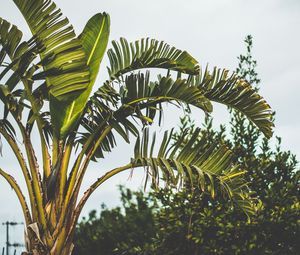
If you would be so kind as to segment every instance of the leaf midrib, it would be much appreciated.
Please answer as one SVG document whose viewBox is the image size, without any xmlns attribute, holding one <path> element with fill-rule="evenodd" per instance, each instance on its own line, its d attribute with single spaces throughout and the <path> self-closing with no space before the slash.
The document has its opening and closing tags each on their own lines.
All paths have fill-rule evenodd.
<svg viewBox="0 0 300 255">
<path fill-rule="evenodd" d="M 99 30 L 98 35 L 95 43 L 94 44 L 93 48 L 90 55 L 89 56 L 87 63 L 87 65 L 89 65 L 93 55 L 94 55 L 94 53 L 96 49 L 96 47 L 99 41 L 104 27 L 105 21 L 105 19 L 103 19 L 102 25 L 100 31 Z"/>
</svg>

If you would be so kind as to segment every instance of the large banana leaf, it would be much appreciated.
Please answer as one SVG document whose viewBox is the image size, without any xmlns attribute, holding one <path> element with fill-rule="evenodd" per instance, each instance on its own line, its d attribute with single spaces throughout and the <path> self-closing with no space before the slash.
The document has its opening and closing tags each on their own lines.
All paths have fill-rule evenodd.
<svg viewBox="0 0 300 255">
<path fill-rule="evenodd" d="M 240 78 L 235 73 L 229 75 L 229 71 L 215 68 L 211 74 L 207 69 L 202 73 L 189 79 L 191 84 L 199 88 L 208 99 L 231 107 L 242 113 L 249 119 L 269 138 L 272 136 L 272 129 L 274 125 L 272 118 L 273 113 L 269 105 L 262 96 L 260 96 L 254 88 L 246 81 Z"/>
<path fill-rule="evenodd" d="M 82 44 L 84 50 L 86 54 L 87 62 L 90 72 L 90 80 L 89 84 L 87 88 L 77 99 L 73 101 L 72 106 L 68 114 L 71 123 L 76 123 L 76 120 L 82 115 L 82 111 L 85 106 L 94 84 L 97 76 L 102 59 L 106 49 L 109 37 L 110 26 L 110 22 L 109 17 L 106 13 L 99 13 L 92 17 L 88 22 L 79 38 Z M 62 127 L 62 133 L 65 134 L 68 132 L 68 125 L 66 128 Z"/>
<path fill-rule="evenodd" d="M 14 0 L 14 2 L 20 10 L 27 22 L 32 33 L 38 41 L 41 41 L 44 46 L 44 50 L 40 54 L 43 64 L 44 72 L 37 77 L 46 79 L 48 89 L 50 96 L 50 109 L 54 130 L 58 135 L 65 136 L 78 119 L 78 114 L 74 111 L 76 103 L 75 100 L 88 88 L 90 81 L 90 75 L 86 61 L 86 54 L 79 39 L 75 35 L 74 31 L 67 18 L 63 18 L 61 12 L 51 0 Z M 81 105 L 82 110 L 85 105 Z"/>
<path fill-rule="evenodd" d="M 150 178 L 154 186 L 159 186 L 159 181 L 162 180 L 167 184 L 172 185 L 176 187 L 184 185 L 192 186 L 196 184 L 203 192 L 209 192 L 212 197 L 215 197 L 218 192 L 226 196 L 235 202 L 248 214 L 253 213 L 255 208 L 253 202 L 250 197 L 245 196 L 249 191 L 247 184 L 243 177 L 245 171 L 241 169 L 239 165 L 235 162 L 233 154 L 225 145 L 215 144 L 209 147 L 206 140 L 201 138 L 201 133 L 198 128 L 182 147 L 181 141 L 186 140 L 185 134 L 173 145 L 172 133 L 165 132 L 163 139 L 158 143 L 160 147 L 156 148 L 156 139 L 154 134 L 151 142 L 149 135 L 149 130 L 145 129 L 142 137 L 138 137 L 135 147 L 135 152 L 131 162 L 133 166 L 144 166 L 147 172 L 146 182 Z"/>
<path fill-rule="evenodd" d="M 137 74 L 133 74 L 126 77 L 124 86 L 122 86 L 120 90 L 122 105 L 131 105 L 133 106 L 138 103 L 143 103 L 148 101 L 152 102 L 159 101 L 172 101 L 172 100 L 185 102 L 185 103 L 193 105 L 202 109 L 207 112 L 211 112 L 212 108 L 210 103 L 198 88 L 194 86 L 190 86 L 190 84 L 180 78 L 174 81 L 171 77 L 159 77 L 159 80 L 156 82 L 150 82 L 150 75 L 147 71 L 146 75 L 141 73 Z"/>
<path fill-rule="evenodd" d="M 80 96 L 74 100 L 70 109 L 64 106 L 64 102 L 61 103 L 64 108 L 70 110 L 65 113 L 69 116 L 68 121 L 76 125 L 78 119 L 81 117 L 82 113 L 90 94 L 96 79 L 103 56 L 106 50 L 107 45 L 109 37 L 110 27 L 110 20 L 108 14 L 104 13 L 103 14 L 99 13 L 92 17 L 87 23 L 82 33 L 79 38 L 82 44 L 84 50 L 86 54 L 87 62 L 90 72 L 90 81 L 88 86 L 86 90 L 82 92 Z M 66 135 L 71 126 L 62 127 L 61 133 Z M 55 101 L 55 99 L 52 100 Z"/>
<path fill-rule="evenodd" d="M 110 30 L 110 19 L 108 14 L 104 13 L 98 13 L 91 18 L 87 23 L 82 33 L 79 37 L 81 41 L 84 50 L 85 50 L 87 58 L 87 64 L 89 67 L 91 76 L 90 77 L 91 81 L 89 83 L 93 85 L 99 71 L 100 64 L 105 53 L 108 42 Z"/>
<path fill-rule="evenodd" d="M 190 74 L 197 74 L 199 70 L 198 62 L 188 53 L 169 46 L 165 42 L 147 38 L 132 43 L 128 43 L 126 39 L 122 38 L 121 37 L 120 42 L 112 41 L 113 48 L 107 51 L 110 62 L 110 67 L 108 68 L 109 74 L 111 79 L 115 79 L 124 74 L 131 71 L 144 68 L 164 68 Z"/>
</svg>

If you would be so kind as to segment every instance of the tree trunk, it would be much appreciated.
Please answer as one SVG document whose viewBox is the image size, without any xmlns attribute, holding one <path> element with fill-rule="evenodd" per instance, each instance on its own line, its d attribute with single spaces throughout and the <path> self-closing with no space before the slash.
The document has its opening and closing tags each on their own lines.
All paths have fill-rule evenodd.
<svg viewBox="0 0 300 255">
<path fill-rule="evenodd" d="M 22 253 L 21 255 L 71 255 L 74 246 L 72 242 L 69 242 L 65 243 L 66 240 L 56 240 L 52 246 L 49 246 L 42 241 L 42 240 L 46 239 L 42 236 L 41 236 L 30 230 L 28 234 L 27 232 L 26 239 L 26 247 L 27 251 Z M 62 246 L 57 244 L 61 243 L 65 244 Z"/>
<path fill-rule="evenodd" d="M 22 252 L 21 255 L 71 255 L 72 253 L 73 248 L 73 244 L 72 244 L 65 247 L 64 247 L 62 251 L 57 251 L 57 250 L 50 247 L 48 247 L 38 246 L 32 249 L 31 251 L 27 252 Z M 51 251 L 51 252 L 49 251 L 50 249 Z"/>
</svg>

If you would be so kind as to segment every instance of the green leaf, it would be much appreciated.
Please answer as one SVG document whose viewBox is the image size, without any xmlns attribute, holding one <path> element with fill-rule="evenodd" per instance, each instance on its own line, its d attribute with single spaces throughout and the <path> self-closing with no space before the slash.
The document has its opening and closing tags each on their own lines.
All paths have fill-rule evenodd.
<svg viewBox="0 0 300 255">
<path fill-rule="evenodd" d="M 206 137 L 202 135 L 199 129 L 196 129 L 189 139 L 182 145 L 181 141 L 187 139 L 185 134 L 178 140 L 180 144 L 176 143 L 172 145 L 172 133 L 165 132 L 163 139 L 160 143 L 157 155 L 153 154 L 154 141 L 149 141 L 149 129 L 145 129 L 142 138 L 138 137 L 135 146 L 135 152 L 132 161 L 133 166 L 142 166 L 147 167 L 147 173 L 152 176 L 153 185 L 158 186 L 159 177 L 161 173 L 165 182 L 175 186 L 188 184 L 192 186 L 198 181 L 199 188 L 204 192 L 208 192 L 213 199 L 219 192 L 231 199 L 241 207 L 246 214 L 254 212 L 255 207 L 251 197 L 246 195 L 249 191 L 246 180 L 243 177 L 245 172 L 236 162 L 233 154 L 224 144 L 214 144 L 208 147 L 206 141 Z M 149 155 L 146 147 L 151 147 L 151 151 Z"/>
<path fill-rule="evenodd" d="M 59 104 L 62 106 L 61 110 L 64 114 L 62 115 L 66 116 L 65 121 L 66 124 L 62 126 L 61 131 L 61 135 L 66 135 L 70 128 L 71 127 L 69 123 L 76 124 L 78 119 L 82 116 L 82 113 L 96 79 L 102 59 L 106 49 L 109 37 L 110 26 L 110 22 L 109 17 L 106 13 L 99 13 L 92 17 L 87 23 L 82 33 L 79 37 L 86 55 L 86 59 L 90 72 L 90 81 L 85 91 L 77 98 L 73 100 L 71 106 L 68 101 L 65 106 L 63 101 Z M 56 99 L 52 99 L 53 103 Z"/>
<path fill-rule="evenodd" d="M 152 120 L 155 116 L 156 111 L 162 114 L 160 104 L 166 102 L 171 102 L 177 104 L 177 105 L 186 104 L 192 105 L 201 109 L 207 112 L 212 112 L 212 107 L 211 102 L 205 97 L 202 91 L 195 86 L 191 86 L 187 81 L 180 78 L 174 81 L 171 77 L 162 77 L 156 82 L 150 82 L 148 71 L 145 75 L 141 73 L 137 74 L 132 74 L 126 77 L 124 86 L 122 86 L 120 90 L 121 100 L 123 104 L 124 112 L 129 107 L 135 110 L 138 117 L 145 120 L 145 114 L 141 114 L 141 110 L 146 110 L 146 116 Z M 121 116 L 124 115 L 121 108 L 119 111 Z"/>
<path fill-rule="evenodd" d="M 87 62 L 90 72 L 90 81 L 88 86 L 84 92 L 77 98 L 72 101 L 71 107 L 68 107 L 68 102 L 64 111 L 64 116 L 67 116 L 66 121 L 67 125 L 62 126 L 61 134 L 67 134 L 70 127 L 68 123 L 72 123 L 76 124 L 78 119 L 80 118 L 89 96 L 96 79 L 102 59 L 106 49 L 109 37 L 110 26 L 110 22 L 109 17 L 106 13 L 99 13 L 92 17 L 87 23 L 82 33 L 79 37 L 86 55 Z"/>
<path fill-rule="evenodd" d="M 84 50 L 85 50 L 87 58 L 87 64 L 89 67 L 91 75 L 90 78 L 90 83 L 89 88 L 93 86 L 99 70 L 100 64 L 105 53 L 108 42 L 110 31 L 110 19 L 108 14 L 104 13 L 98 13 L 89 20 L 86 25 L 82 33 L 79 37 L 81 41 Z"/>
<path fill-rule="evenodd" d="M 121 38 L 120 42 L 112 41 L 113 48 L 107 51 L 110 62 L 110 67 L 108 68 L 111 79 L 115 79 L 124 74 L 131 71 L 144 68 L 161 68 L 173 70 L 189 74 L 197 74 L 199 70 L 199 66 L 197 61 L 190 54 L 185 51 L 179 50 L 174 47 L 169 46 L 167 43 L 153 39 L 146 38 L 129 44 L 125 38 Z"/>
<path fill-rule="evenodd" d="M 6 55 L 6 54 L 12 59 L 13 59 L 18 46 L 22 38 L 22 32 L 14 25 L 12 25 L 4 19 L 0 18 L 0 63 L 1 65 L 3 61 Z"/>
<path fill-rule="evenodd" d="M 234 73 L 229 75 L 227 70 L 224 70 L 215 68 L 211 74 L 207 69 L 202 73 L 189 79 L 189 80 L 192 85 L 198 87 L 203 92 L 204 96 L 210 100 L 226 105 L 237 110 L 237 111 L 242 113 L 250 120 L 269 138 L 272 136 L 272 129 L 274 125 L 272 119 L 273 113 L 270 107 L 262 96 L 260 96 L 254 88 L 246 81 L 242 79 Z"/>
</svg>

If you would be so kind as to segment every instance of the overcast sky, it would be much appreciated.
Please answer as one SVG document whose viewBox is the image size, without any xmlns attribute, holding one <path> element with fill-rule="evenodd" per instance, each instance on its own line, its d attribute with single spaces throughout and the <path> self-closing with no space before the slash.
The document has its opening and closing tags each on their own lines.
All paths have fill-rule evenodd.
<svg viewBox="0 0 300 255">
<path fill-rule="evenodd" d="M 153 1 L 137 0 L 120 1 L 114 0 L 87 0 L 81 1 L 59 0 L 55 1 L 74 26 L 77 33 L 81 32 L 88 19 L 97 12 L 108 12 L 111 17 L 111 39 L 125 37 L 130 41 L 144 37 L 150 37 L 165 41 L 178 48 L 187 50 L 204 66 L 208 63 L 211 68 L 217 66 L 235 70 L 238 62 L 236 57 L 245 51 L 243 40 L 248 33 L 254 37 L 254 45 L 253 54 L 258 63 L 257 70 L 262 81 L 261 86 L 261 93 L 277 113 L 275 134 L 282 137 L 283 147 L 300 156 L 300 137 L 298 133 L 300 129 L 299 111 L 300 107 L 299 93 L 300 73 L 300 31 L 300 0 L 189 0 L 183 1 L 175 0 Z M 138 174 L 133 180 L 128 180 L 128 174 L 123 174 L 108 183 L 94 195 L 84 210 L 84 214 L 94 208 L 99 208 L 102 201 L 113 207 L 118 203 L 118 193 L 115 185 L 121 183 L 131 187 L 138 187 L 141 183 L 142 174 Z M 13 193 L 1 178 L 0 183 L 0 222 L 7 220 L 22 220 L 21 210 Z M 132 154 L 127 152 L 129 147 L 122 144 L 109 158 L 106 163 L 92 166 L 84 184 L 85 188 L 93 178 L 99 177 L 99 169 L 108 169 L 127 159 Z M 25 32 L 25 37 L 30 35 L 21 16 L 11 0 L 1 0 L 0 16 L 17 25 Z M 19 172 L 11 154 L 4 147 L 4 157 L 0 158 L 0 166 L 11 170 L 18 180 Z M 172 114 L 172 110 L 165 121 L 175 125 L 179 113 Z M 213 115 L 220 122 L 225 120 L 225 110 L 219 110 Z M 200 123 L 203 119 L 203 115 L 199 113 L 193 117 Z M 4 227 L 0 232 L 0 248 L 4 238 Z M 104 79 L 100 77 L 97 83 L 101 84 Z M 101 74 L 105 75 L 105 68 L 102 68 Z"/>
</svg>

